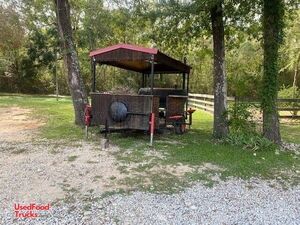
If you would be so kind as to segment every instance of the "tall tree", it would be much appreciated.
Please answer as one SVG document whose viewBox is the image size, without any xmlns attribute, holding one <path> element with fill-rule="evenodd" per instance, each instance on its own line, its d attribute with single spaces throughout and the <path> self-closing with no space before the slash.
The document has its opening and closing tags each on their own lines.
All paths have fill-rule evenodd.
<svg viewBox="0 0 300 225">
<path fill-rule="evenodd" d="M 25 33 L 23 25 L 19 14 L 13 5 L 9 5 L 5 7 L 0 5 L 0 72 L 4 74 L 3 78 L 0 74 L 0 88 L 5 88 L 1 90 L 11 91 L 6 89 L 9 85 L 13 90 L 17 92 L 22 91 L 21 87 L 24 82 L 21 69 L 22 65 L 21 61 L 23 59 L 21 56 L 22 50 L 25 40 Z M 4 78 L 4 80 L 1 79 Z"/>
<path fill-rule="evenodd" d="M 228 133 L 228 126 L 226 116 L 225 116 L 227 108 L 227 84 L 225 68 L 225 52 L 224 33 L 223 10 L 223 1 L 217 1 L 212 7 L 210 11 L 213 39 L 214 63 L 214 70 L 213 74 L 214 78 L 214 127 L 213 131 L 214 137 L 219 138 L 225 137 Z"/>
<path fill-rule="evenodd" d="M 280 128 L 277 108 L 276 99 L 277 101 L 278 83 L 278 78 L 279 68 L 278 64 L 279 48 L 282 41 L 283 36 L 282 32 L 283 28 L 283 24 L 284 6 L 283 0 L 263 0 L 263 39 L 264 59 L 263 66 L 264 70 L 263 75 L 262 103 L 263 115 L 263 133 L 265 137 L 277 144 L 281 143 Z"/>
<path fill-rule="evenodd" d="M 68 76 L 68 81 L 70 92 L 72 97 L 75 114 L 75 124 L 82 125 L 84 124 L 84 110 L 85 106 L 88 102 L 87 94 L 85 88 L 82 77 L 81 78 L 79 63 L 77 54 L 72 36 L 72 30 L 70 16 L 70 6 L 68 0 L 54 0 L 57 11 L 56 13 L 57 17 L 59 32 L 62 43 L 62 50 L 64 58 L 65 67 L 67 68 Z"/>
<path fill-rule="evenodd" d="M 293 71 L 293 85 L 292 83 L 293 91 L 293 98 L 295 98 L 296 92 L 298 88 L 297 85 L 297 79 L 300 67 L 300 10 L 296 10 L 293 17 L 289 18 L 286 23 L 285 30 L 285 43 L 282 49 L 282 54 L 284 54 L 285 58 L 285 63 L 283 68 L 281 69 L 282 71 L 287 70 Z"/>
</svg>

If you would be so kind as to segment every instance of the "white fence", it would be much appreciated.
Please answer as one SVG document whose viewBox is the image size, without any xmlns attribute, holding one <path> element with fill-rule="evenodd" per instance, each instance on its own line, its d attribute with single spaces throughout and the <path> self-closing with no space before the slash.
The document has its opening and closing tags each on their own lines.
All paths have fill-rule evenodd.
<svg viewBox="0 0 300 225">
<path fill-rule="evenodd" d="M 214 97 L 213 95 L 203 94 L 193 94 L 189 93 L 189 100 L 188 102 L 189 106 L 205 110 L 206 111 L 213 113 L 214 109 Z M 229 101 L 233 101 L 236 99 L 233 97 L 227 97 L 227 100 Z"/>
<path fill-rule="evenodd" d="M 300 119 L 300 115 L 297 115 L 300 110 L 300 99 L 284 99 L 280 98 L 282 99 L 277 99 L 277 109 L 281 118 L 292 118 L 296 119 L 296 118 Z M 203 94 L 191 94 L 190 92 L 189 97 L 189 101 L 188 103 L 189 107 L 192 107 L 204 110 L 213 113 L 214 109 L 214 97 L 213 95 Z M 250 103 L 256 105 L 260 105 L 260 101 L 258 99 L 254 99 L 240 98 L 235 99 L 235 97 L 227 97 L 227 100 L 232 102 L 235 101 L 238 103 Z"/>
</svg>

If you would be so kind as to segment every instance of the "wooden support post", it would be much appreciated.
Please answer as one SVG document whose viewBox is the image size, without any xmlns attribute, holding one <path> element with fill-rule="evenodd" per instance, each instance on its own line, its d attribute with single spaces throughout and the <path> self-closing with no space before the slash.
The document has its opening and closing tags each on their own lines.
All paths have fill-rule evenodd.
<svg viewBox="0 0 300 225">
<path fill-rule="evenodd" d="M 93 80 L 92 81 L 92 92 L 95 92 L 96 88 L 96 64 L 94 56 L 91 61 L 91 67 L 93 68 L 91 68 Z"/>
<path fill-rule="evenodd" d="M 186 83 L 187 81 L 186 88 L 187 95 L 186 108 L 186 112 L 188 109 L 189 95 L 189 85 L 190 73 L 187 73 L 187 79 Z M 187 61 L 186 56 L 184 59 L 184 62 L 186 65 Z"/>
<path fill-rule="evenodd" d="M 188 111 L 189 101 L 189 73 L 185 74 L 187 75 L 187 79 L 186 90 L 187 99 L 186 100 L 186 113 Z M 187 114 L 186 117 L 187 119 Z"/>
<path fill-rule="evenodd" d="M 153 91 L 154 81 L 154 55 L 152 55 L 151 58 L 151 95 L 153 95 Z"/>
<path fill-rule="evenodd" d="M 185 90 L 186 88 L 186 73 L 185 72 L 181 75 L 183 76 L 182 79 L 182 89 Z M 186 57 L 184 57 L 184 64 L 186 64 Z"/>
<path fill-rule="evenodd" d="M 183 78 L 182 89 L 185 90 L 186 86 L 185 88 L 186 82 L 186 73 L 183 73 Z"/>
</svg>

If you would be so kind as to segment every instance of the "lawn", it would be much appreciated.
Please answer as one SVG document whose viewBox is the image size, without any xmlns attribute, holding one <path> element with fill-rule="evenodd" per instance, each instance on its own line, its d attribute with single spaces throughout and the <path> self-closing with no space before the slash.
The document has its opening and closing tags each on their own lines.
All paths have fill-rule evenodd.
<svg viewBox="0 0 300 225">
<path fill-rule="evenodd" d="M 294 124 L 282 124 L 281 127 L 281 133 L 283 140 L 288 142 L 300 144 L 300 121 L 298 120 L 299 121 L 295 121 Z"/>
<path fill-rule="evenodd" d="M 142 172 L 143 175 L 138 176 L 123 182 L 142 183 L 150 179 L 159 186 L 155 189 L 163 189 L 167 186 L 172 186 L 172 183 L 199 180 L 211 181 L 210 178 L 216 174 L 222 178 L 237 177 L 244 179 L 248 179 L 254 177 L 259 177 L 265 179 L 282 179 L 291 183 L 299 182 L 300 158 L 294 154 L 275 151 L 263 151 L 255 152 L 242 149 L 241 147 L 218 143 L 211 138 L 212 122 L 212 115 L 206 112 L 198 110 L 194 115 L 194 122 L 191 130 L 187 133 L 183 135 L 168 134 L 162 135 L 156 134 L 154 138 L 154 148 L 148 147 L 149 136 L 141 133 L 134 133 L 122 134 L 114 133 L 109 136 L 112 143 L 119 146 L 121 150 L 115 153 L 113 153 L 121 163 L 120 169 L 125 173 L 138 172 Z M 47 122 L 45 126 L 41 128 L 41 137 L 51 139 L 83 139 L 83 130 L 73 124 L 73 108 L 70 98 L 62 98 L 58 101 L 54 98 L 42 96 L 18 95 L 11 96 L 7 95 L 0 95 L 0 107 L 17 106 L 32 109 L 35 116 Z M 186 165 L 194 170 L 185 173 L 186 179 L 180 180 L 168 173 L 152 174 L 145 175 L 146 172 L 158 164 L 164 166 Z M 283 139 L 300 143 L 300 126 L 285 125 L 281 127 Z M 221 169 L 207 169 L 199 171 L 199 167 L 208 163 Z M 150 152 L 156 152 L 164 157 L 154 157 L 148 154 Z M 136 163 L 136 168 L 127 167 L 128 165 Z"/>
<path fill-rule="evenodd" d="M 159 136 L 155 136 L 155 150 L 160 152 L 166 157 L 162 160 L 157 160 L 157 163 L 168 165 L 175 165 L 182 164 L 192 166 L 202 165 L 208 163 L 216 165 L 224 170 L 219 171 L 207 169 L 203 172 L 193 172 L 189 174 L 191 180 L 200 179 L 209 180 L 212 175 L 218 174 L 225 179 L 229 177 L 238 177 L 244 179 L 248 179 L 254 177 L 258 177 L 266 179 L 276 179 L 276 178 L 289 180 L 291 183 L 298 182 L 299 175 L 293 173 L 300 168 L 300 161 L 299 157 L 293 154 L 280 152 L 273 150 L 255 152 L 242 149 L 241 147 L 218 143 L 213 140 L 211 136 L 212 122 L 212 116 L 206 112 L 200 111 L 195 113 L 194 124 L 188 133 L 180 136 L 173 134 Z M 149 150 L 149 147 L 145 147 L 145 143 L 147 143 L 149 138 L 144 135 L 140 135 L 138 140 L 135 135 L 125 136 L 121 134 L 113 134 L 112 140 L 124 149 L 131 149 L 131 154 L 120 155 L 120 159 L 129 162 L 139 162 L 143 156 L 145 151 Z M 287 171 L 293 172 L 287 175 Z M 297 134 L 299 131 L 293 131 Z M 147 157 L 143 160 L 146 161 Z"/>
<path fill-rule="evenodd" d="M 73 108 L 72 104 L 71 99 L 67 97 L 63 98 L 59 98 L 59 102 L 53 97 L 44 96 L 22 95 L 10 95 L 0 94 L 0 107 L 8 107 L 15 106 L 32 109 L 33 113 L 33 117 L 46 121 L 46 125 L 42 127 L 41 132 L 41 136 L 45 138 L 54 139 L 62 138 L 63 139 L 74 139 L 83 137 L 82 129 L 75 125 L 74 122 Z"/>
</svg>

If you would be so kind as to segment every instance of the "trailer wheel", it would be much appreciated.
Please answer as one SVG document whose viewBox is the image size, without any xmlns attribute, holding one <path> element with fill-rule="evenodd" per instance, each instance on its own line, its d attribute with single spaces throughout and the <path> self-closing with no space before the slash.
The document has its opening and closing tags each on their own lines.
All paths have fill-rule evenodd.
<svg viewBox="0 0 300 225">
<path fill-rule="evenodd" d="M 184 124 L 179 123 L 175 123 L 174 128 L 176 134 L 183 134 L 185 130 L 184 125 Z"/>
</svg>

